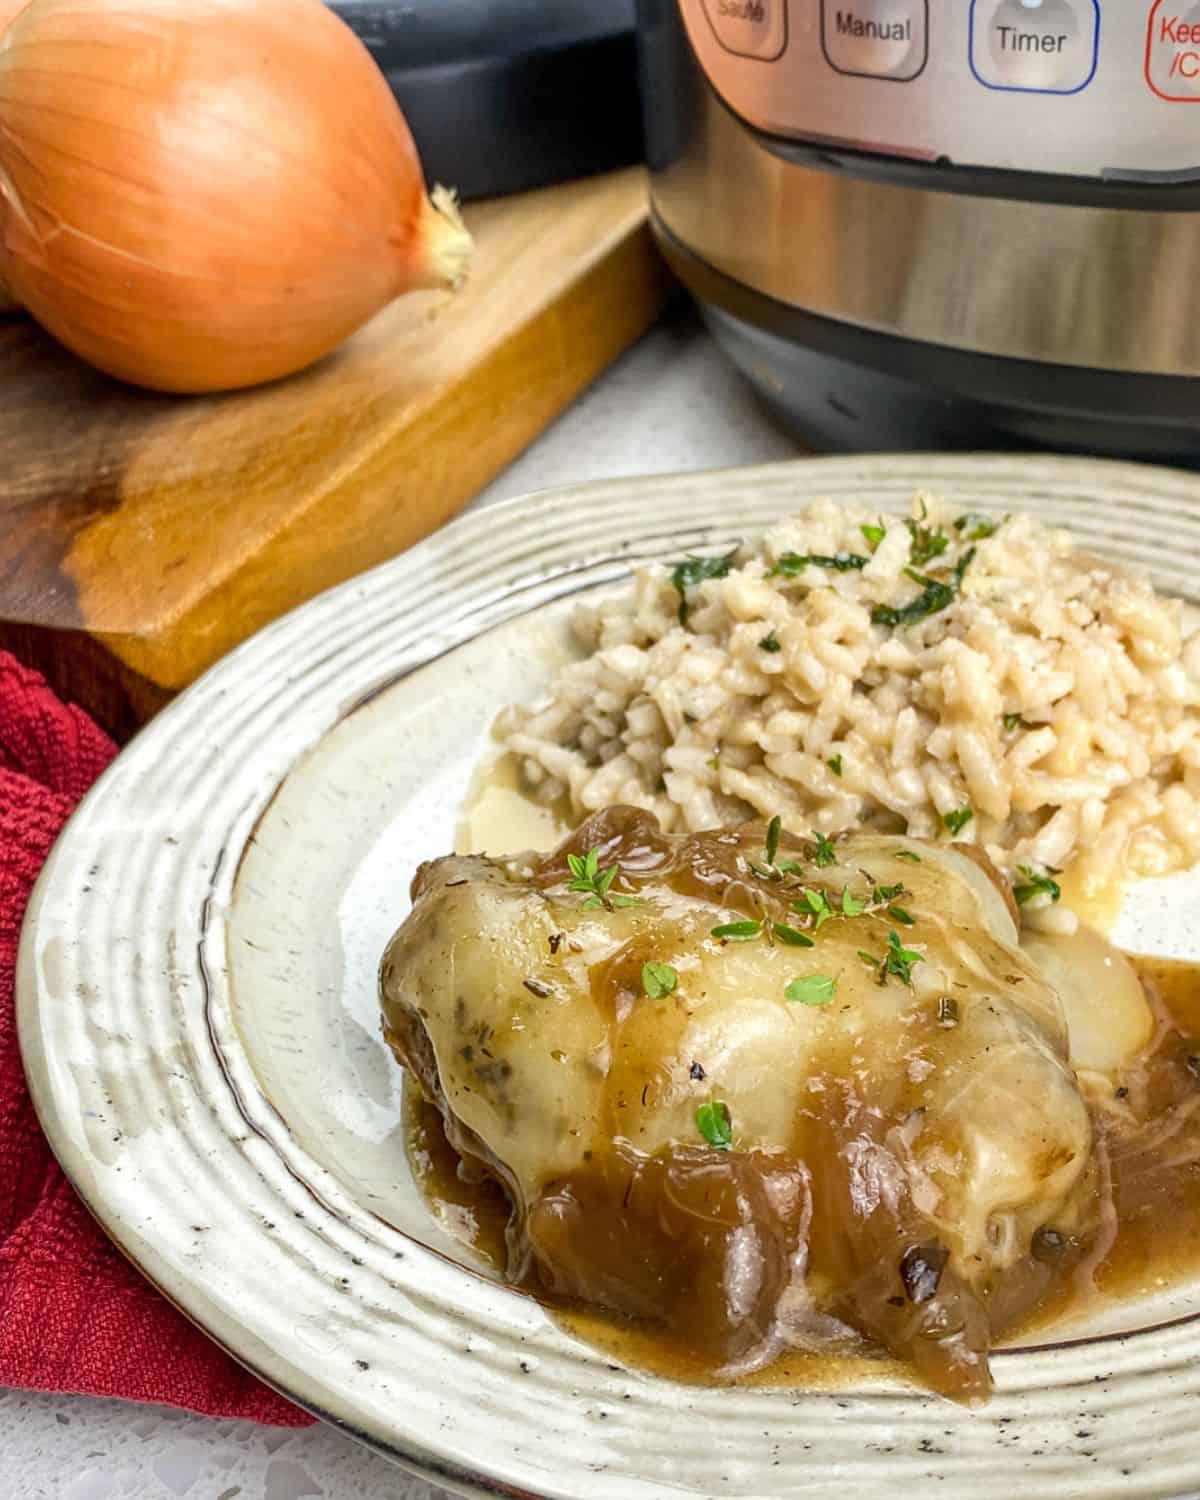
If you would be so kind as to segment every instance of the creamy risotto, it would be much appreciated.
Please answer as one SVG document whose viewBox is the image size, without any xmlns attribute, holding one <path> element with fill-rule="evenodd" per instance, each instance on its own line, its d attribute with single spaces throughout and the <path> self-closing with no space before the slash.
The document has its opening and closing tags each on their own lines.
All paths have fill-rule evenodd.
<svg viewBox="0 0 1200 1500">
<path fill-rule="evenodd" d="M 1029 518 L 965 514 L 922 494 L 906 519 L 820 502 L 733 553 L 641 568 L 625 594 L 579 606 L 573 628 L 587 655 L 560 671 L 547 701 L 504 714 L 500 732 L 521 761 L 528 789 L 547 802 L 566 797 L 576 817 L 621 802 L 654 811 L 665 829 L 695 831 L 779 813 L 788 829 L 829 834 L 859 827 L 976 843 L 1011 876 L 1028 920 L 1043 927 L 1071 928 L 1054 876 L 1076 862 L 1081 890 L 1098 889 L 1120 872 L 1161 874 L 1200 858 L 1200 633 L 1186 634 L 1180 602 L 1158 596 L 1148 583 L 1077 549 L 1070 535 Z"/>
</svg>

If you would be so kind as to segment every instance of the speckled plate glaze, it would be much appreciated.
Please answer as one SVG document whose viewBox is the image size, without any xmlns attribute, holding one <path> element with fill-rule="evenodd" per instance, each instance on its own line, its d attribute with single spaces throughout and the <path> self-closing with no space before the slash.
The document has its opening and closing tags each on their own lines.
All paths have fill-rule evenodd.
<svg viewBox="0 0 1200 1500">
<path fill-rule="evenodd" d="M 888 456 L 603 484 L 545 494 L 467 517 L 393 562 L 314 601 L 237 650 L 171 706 L 127 749 L 82 805 L 51 857 L 32 901 L 21 947 L 18 989 L 22 1047 L 39 1114 L 64 1167 L 104 1227 L 162 1290 L 246 1365 L 312 1411 L 457 1493 L 583 1500 L 927 1495 L 1005 1500 L 1015 1492 L 1062 1496 L 1167 1496 L 1200 1487 L 1200 1287 L 1147 1295 L 1072 1330 L 1070 1339 L 999 1355 L 995 1400 L 975 1413 L 899 1384 L 848 1379 L 839 1390 L 693 1389 L 618 1367 L 558 1329 L 536 1304 L 487 1276 L 423 1209 L 406 1165 L 399 1133 L 399 1075 L 378 1038 L 376 957 L 407 909 L 407 884 L 418 861 L 450 848 L 464 796 L 497 708 L 542 688 L 577 594 L 616 584 L 640 561 L 733 542 L 819 495 L 843 496 L 895 511 L 922 485 L 974 509 L 1029 509 L 1072 528 L 1099 552 L 1146 568 L 1159 586 L 1200 602 L 1200 480 L 1160 469 L 1033 458 Z M 1200 955 L 1200 885 L 1194 875 L 1144 885 L 1120 918 L 1119 939 L 1147 951 Z"/>
</svg>

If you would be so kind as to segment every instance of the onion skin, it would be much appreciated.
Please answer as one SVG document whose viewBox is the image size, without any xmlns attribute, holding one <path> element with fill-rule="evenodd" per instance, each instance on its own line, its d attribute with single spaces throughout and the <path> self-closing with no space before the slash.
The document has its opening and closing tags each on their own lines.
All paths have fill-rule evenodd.
<svg viewBox="0 0 1200 1500">
<path fill-rule="evenodd" d="M 400 293 L 453 282 L 461 276 L 471 243 L 449 200 L 435 209 L 427 196 L 412 136 L 381 74 L 353 32 L 318 0 L 34 0 L 0 36 L 0 280 L 50 333 L 90 363 L 125 381 L 163 391 L 197 393 L 249 386 L 295 372 L 323 356 Z"/>
<path fill-rule="evenodd" d="M 28 0 L 0 0 L 0 34 L 8 25 L 27 5 Z M 1 274 L 0 276 L 0 317 L 20 311 L 19 305 L 9 292 Z"/>
</svg>

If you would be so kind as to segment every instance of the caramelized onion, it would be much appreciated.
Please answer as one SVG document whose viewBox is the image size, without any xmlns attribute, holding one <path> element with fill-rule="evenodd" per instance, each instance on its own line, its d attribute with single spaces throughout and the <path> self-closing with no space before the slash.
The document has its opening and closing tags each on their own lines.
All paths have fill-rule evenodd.
<svg viewBox="0 0 1200 1500">
<path fill-rule="evenodd" d="M 324 355 L 395 297 L 409 290 L 457 283 L 465 269 L 471 243 L 448 192 L 427 196 L 412 136 L 380 72 L 354 33 L 319 0 L 33 0 L 0 35 L 0 280 L 58 340 L 101 369 L 133 383 L 167 391 L 202 392 L 251 385 L 294 372 Z"/>
</svg>

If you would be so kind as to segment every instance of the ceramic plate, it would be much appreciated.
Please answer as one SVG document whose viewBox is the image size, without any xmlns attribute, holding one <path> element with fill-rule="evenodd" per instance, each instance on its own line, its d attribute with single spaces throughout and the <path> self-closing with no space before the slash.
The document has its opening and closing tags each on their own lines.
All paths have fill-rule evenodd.
<svg viewBox="0 0 1200 1500">
<path fill-rule="evenodd" d="M 537 496 L 467 517 L 388 565 L 315 600 L 233 653 L 153 722 L 91 792 L 53 853 L 32 901 L 20 954 L 19 1015 L 24 1054 L 39 1114 L 64 1167 L 103 1226 L 156 1284 L 240 1360 L 295 1401 L 456 1492 L 578 1500 L 922 1495 L 1166 1495 L 1200 1487 L 1200 1286 L 1146 1296 L 1073 1333 L 1072 1340 L 1000 1354 L 995 1400 L 971 1412 L 910 1387 L 851 1378 L 837 1391 L 689 1388 L 620 1367 L 559 1329 L 534 1302 L 501 1286 L 431 1219 L 410 1179 L 400 1136 L 400 1076 L 378 1035 L 375 975 L 380 949 L 403 916 L 416 863 L 450 849 L 474 767 L 489 751 L 489 724 L 503 703 L 537 695 L 564 646 L 566 613 L 582 591 L 614 587 L 641 561 L 732 543 L 821 494 L 898 510 L 923 485 L 970 509 L 1028 510 L 1071 527 L 1098 552 L 1145 567 L 1161 588 L 1200 599 L 1200 480 L 1162 470 L 1067 460 L 916 456 L 808 461 L 755 470 L 610 483 Z M 1117 934 L 1130 947 L 1200 957 L 1196 879 L 1145 884 Z"/>
</svg>

